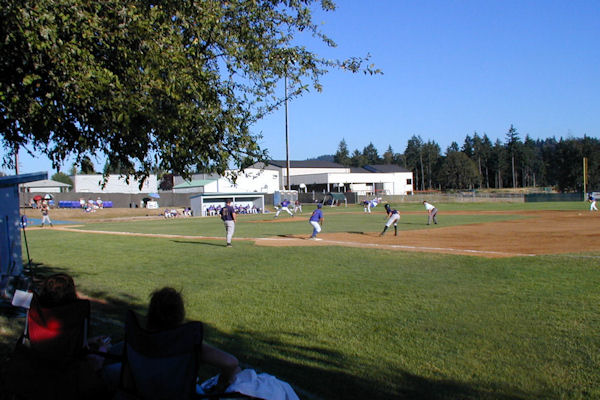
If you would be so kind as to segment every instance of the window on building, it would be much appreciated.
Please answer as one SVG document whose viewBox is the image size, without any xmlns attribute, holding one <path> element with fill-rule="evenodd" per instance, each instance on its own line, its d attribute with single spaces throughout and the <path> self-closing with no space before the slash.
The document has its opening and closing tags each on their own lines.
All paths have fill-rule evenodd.
<svg viewBox="0 0 600 400">
<path fill-rule="evenodd" d="M 407 179 L 406 183 L 408 184 L 406 185 L 412 185 L 412 179 Z"/>
</svg>

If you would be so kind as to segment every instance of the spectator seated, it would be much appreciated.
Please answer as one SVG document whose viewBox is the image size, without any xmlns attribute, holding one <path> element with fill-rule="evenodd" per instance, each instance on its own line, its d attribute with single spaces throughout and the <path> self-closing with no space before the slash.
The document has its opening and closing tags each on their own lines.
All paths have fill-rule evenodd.
<svg viewBox="0 0 600 400">
<path fill-rule="evenodd" d="M 143 328 L 139 323 L 137 316 L 133 311 L 127 311 L 123 361 L 120 386 L 122 392 L 147 400 L 170 399 L 184 399 L 199 398 L 196 394 L 196 385 L 199 363 L 204 362 L 220 368 L 222 372 L 222 384 L 228 385 L 239 370 L 237 359 L 229 354 L 203 343 L 203 324 L 199 322 L 182 323 L 185 313 L 180 293 L 171 288 L 164 288 L 153 293 L 148 313 L 147 327 Z M 241 398 L 252 398 L 242 395 Z M 219 388 L 224 387 L 220 383 Z"/>
<path fill-rule="evenodd" d="M 67 274 L 55 274 L 45 280 L 38 296 L 34 294 L 28 311 L 24 333 L 18 340 L 17 347 L 7 365 L 7 369 L 3 373 L 4 385 L 8 393 L 14 394 L 17 398 L 32 399 L 103 399 L 108 395 L 104 382 L 87 358 L 88 351 L 87 344 L 88 323 L 90 315 L 90 301 L 77 298 L 73 281 Z"/>
</svg>

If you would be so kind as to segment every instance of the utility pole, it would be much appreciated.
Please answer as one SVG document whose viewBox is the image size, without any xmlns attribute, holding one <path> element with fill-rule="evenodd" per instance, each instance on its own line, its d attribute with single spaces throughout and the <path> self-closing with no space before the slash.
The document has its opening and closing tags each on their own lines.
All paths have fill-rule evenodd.
<svg viewBox="0 0 600 400">
<path fill-rule="evenodd" d="M 286 184 L 287 190 L 290 190 L 290 171 L 289 148 L 289 143 L 288 120 L 288 96 L 287 73 L 287 64 L 284 76 L 285 96 L 285 124 L 286 146 Z"/>
<path fill-rule="evenodd" d="M 15 153 L 14 157 L 15 161 L 15 175 L 19 175 L 19 148 L 18 144 L 15 148 Z"/>
<path fill-rule="evenodd" d="M 516 184 L 515 167 L 515 160 L 514 153 L 511 158 L 512 170 L 512 176 L 513 184 L 513 188 L 516 188 Z"/>
<path fill-rule="evenodd" d="M 584 201 L 586 200 L 587 190 L 587 173 L 588 161 L 587 157 L 584 157 L 583 160 L 583 193 Z"/>
</svg>

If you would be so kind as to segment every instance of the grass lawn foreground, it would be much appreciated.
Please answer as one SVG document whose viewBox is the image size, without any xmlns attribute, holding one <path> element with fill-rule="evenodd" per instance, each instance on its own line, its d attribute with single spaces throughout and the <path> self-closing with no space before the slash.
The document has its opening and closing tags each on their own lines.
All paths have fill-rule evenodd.
<svg viewBox="0 0 600 400">
<path fill-rule="evenodd" d="M 490 259 L 472 257 L 339 247 L 259 247 L 248 241 L 238 241 L 232 249 L 223 247 L 223 240 L 131 237 L 62 232 L 48 229 L 27 231 L 29 250 L 40 274 L 65 271 L 73 275 L 80 291 L 94 300 L 92 334 L 110 333 L 116 341 L 122 336 L 122 323 L 126 307 L 144 313 L 150 291 L 168 284 L 182 290 L 187 306 L 187 318 L 206 321 L 208 341 L 235 354 L 242 363 L 277 376 L 301 389 L 300 398 L 331 399 L 575 399 L 600 398 L 600 313 L 600 269 L 597 256 L 575 255 Z M 86 224 L 83 229 L 113 230 L 154 233 L 209 234 L 205 236 L 223 236 L 223 228 L 217 219 L 194 219 L 118 222 Z M 239 224 L 239 236 L 266 236 L 287 231 L 309 234 L 308 206 L 303 217 L 281 223 L 260 223 L 273 218 L 253 217 Z M 354 224 L 365 230 L 380 230 L 384 218 L 368 223 L 364 214 L 347 212 L 326 215 L 326 230 L 346 231 Z M 23 319 L 2 317 L 1 342 L 3 353 L 13 344 Z M 412 222 L 422 224 L 425 215 L 405 215 L 401 229 L 412 229 Z M 473 223 L 472 216 L 447 216 L 444 223 Z M 201 371 L 207 377 L 215 371 Z M 507 217 L 483 216 L 478 219 Z"/>
</svg>

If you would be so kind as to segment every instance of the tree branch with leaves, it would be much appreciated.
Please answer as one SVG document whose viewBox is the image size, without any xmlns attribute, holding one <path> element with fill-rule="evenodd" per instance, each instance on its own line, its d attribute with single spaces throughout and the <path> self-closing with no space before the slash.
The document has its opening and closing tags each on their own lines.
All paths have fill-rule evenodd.
<svg viewBox="0 0 600 400">
<path fill-rule="evenodd" d="M 269 156 L 258 144 L 259 137 L 250 131 L 254 123 L 280 106 L 284 100 L 275 90 L 285 74 L 292 89 L 288 98 L 299 96 L 311 89 L 321 90 L 320 77 L 334 69 L 371 74 L 381 73 L 365 57 L 342 60 L 329 60 L 296 43 L 299 35 L 309 34 L 332 47 L 336 45 L 312 20 L 312 9 L 318 5 L 327 12 L 336 8 L 332 1 L 221 0 L 148 2 L 137 0 L 109 0 L 98 2 L 75 0 L 0 0 L 0 58 L 0 135 L 7 154 L 3 165 L 12 166 L 14 149 L 22 148 L 29 152 L 47 154 L 56 169 L 71 155 L 79 164 L 84 157 L 106 156 L 109 165 L 117 165 L 139 177 L 146 177 L 154 167 L 186 176 L 196 169 L 224 173 L 230 165 L 248 166 L 248 160 L 263 161 Z"/>
</svg>

